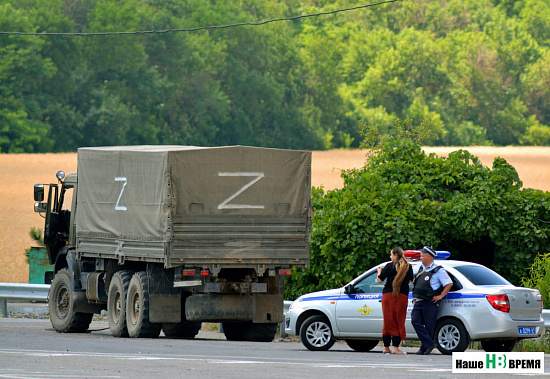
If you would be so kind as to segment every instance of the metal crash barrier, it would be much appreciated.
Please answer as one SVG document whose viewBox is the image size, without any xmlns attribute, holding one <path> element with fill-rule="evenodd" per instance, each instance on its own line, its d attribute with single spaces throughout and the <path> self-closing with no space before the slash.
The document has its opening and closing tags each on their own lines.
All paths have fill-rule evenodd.
<svg viewBox="0 0 550 379">
<path fill-rule="evenodd" d="M 15 283 L 0 283 L 0 312 L 4 318 L 8 316 L 7 305 L 7 300 L 17 300 L 32 301 L 47 302 L 50 285 L 48 284 L 37 284 Z"/>
</svg>

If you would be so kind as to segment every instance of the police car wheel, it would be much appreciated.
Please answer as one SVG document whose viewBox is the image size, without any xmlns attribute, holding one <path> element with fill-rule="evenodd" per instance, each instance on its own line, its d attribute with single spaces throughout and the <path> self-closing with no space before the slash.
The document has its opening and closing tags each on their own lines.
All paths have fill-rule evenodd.
<svg viewBox="0 0 550 379">
<path fill-rule="evenodd" d="M 517 340 L 484 340 L 486 341 L 481 341 L 481 345 L 485 352 L 511 352 L 514 348 L 516 344 Z"/>
<path fill-rule="evenodd" d="M 436 327 L 435 334 L 435 340 L 438 350 L 445 355 L 449 355 L 455 352 L 461 352 L 465 351 L 469 343 L 469 336 L 463 324 L 459 320 L 453 319 L 445 319 L 440 321 Z"/>
<path fill-rule="evenodd" d="M 308 349 L 312 351 L 322 351 L 329 350 L 335 343 L 331 328 L 330 323 L 326 317 L 321 315 L 314 315 L 305 320 L 300 329 L 300 335 L 303 345 Z"/>
<path fill-rule="evenodd" d="M 372 349 L 378 345 L 379 341 L 377 340 L 345 340 L 349 347 L 358 352 L 367 352 L 372 350 Z"/>
</svg>

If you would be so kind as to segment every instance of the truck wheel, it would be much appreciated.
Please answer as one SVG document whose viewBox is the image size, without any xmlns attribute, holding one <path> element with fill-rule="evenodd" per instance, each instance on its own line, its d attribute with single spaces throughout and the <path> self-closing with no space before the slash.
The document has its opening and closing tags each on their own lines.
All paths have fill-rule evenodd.
<svg viewBox="0 0 550 379">
<path fill-rule="evenodd" d="M 202 324 L 201 322 L 197 322 L 185 320 L 183 320 L 179 323 L 166 323 L 162 324 L 162 329 L 166 337 L 170 338 L 193 339 L 198 333 L 201 328 Z"/>
<path fill-rule="evenodd" d="M 377 340 L 345 340 L 348 346 L 352 349 L 358 352 L 366 352 L 370 351 L 375 347 L 378 345 L 379 341 Z"/>
<path fill-rule="evenodd" d="M 184 291 L 181 296 L 181 322 L 177 323 L 162 323 L 162 329 L 164 334 L 167 338 L 171 338 L 192 339 L 197 335 L 202 326 L 202 322 L 192 321 L 188 321 L 185 316 L 185 304 L 186 300 L 191 294 Z"/>
<path fill-rule="evenodd" d="M 159 336 L 162 326 L 160 323 L 151 323 L 149 320 L 149 294 L 148 281 L 146 272 L 138 272 L 133 275 L 130 281 L 128 289 L 128 293 L 126 305 L 126 319 L 129 336 L 135 338 L 156 338 Z"/>
<path fill-rule="evenodd" d="M 245 341 L 245 335 L 247 328 L 247 322 L 223 322 L 222 325 L 225 336 L 228 341 Z"/>
<path fill-rule="evenodd" d="M 49 295 L 49 302 L 48 304 L 51 324 L 57 332 L 66 333 L 72 333 L 85 332 L 88 328 L 92 320 L 93 314 L 85 313 L 80 313 L 74 312 L 74 305 L 72 287 L 68 269 L 61 269 L 55 276 L 51 284 Z"/>
<path fill-rule="evenodd" d="M 116 337 L 128 337 L 128 332 L 126 320 L 126 302 L 129 283 L 133 273 L 130 271 L 118 271 L 113 276 L 109 288 L 107 307 L 109 329 L 110 329 L 112 335 Z"/>
<path fill-rule="evenodd" d="M 464 352 L 468 346 L 469 342 L 469 337 L 467 332 L 461 321 L 454 319 L 445 319 L 438 323 L 435 330 L 435 340 L 438 350 L 445 355 L 450 355 L 454 352 Z"/>
<path fill-rule="evenodd" d="M 300 329 L 300 335 L 301 341 L 306 348 L 312 351 L 322 351 L 329 350 L 334 345 L 335 341 L 332 332 L 329 320 L 324 315 L 314 315 L 305 320 Z"/>
<path fill-rule="evenodd" d="M 272 342 L 276 334 L 278 324 L 270 323 L 253 323 L 248 334 L 251 336 L 245 339 L 255 342 Z M 244 336 L 247 337 L 247 335 Z"/>
<path fill-rule="evenodd" d="M 516 344 L 517 340 L 484 340 L 486 341 L 481 341 L 481 345 L 485 352 L 511 352 L 514 348 Z"/>
<path fill-rule="evenodd" d="M 250 322 L 226 322 L 222 324 L 224 333 L 228 341 L 241 341 L 264 342 L 272 342 L 276 334 L 278 324 L 268 323 L 254 323 Z"/>
</svg>

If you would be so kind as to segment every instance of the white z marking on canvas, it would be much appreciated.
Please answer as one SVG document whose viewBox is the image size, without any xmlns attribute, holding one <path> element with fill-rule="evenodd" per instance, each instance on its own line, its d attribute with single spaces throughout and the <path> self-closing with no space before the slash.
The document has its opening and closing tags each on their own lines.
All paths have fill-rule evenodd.
<svg viewBox="0 0 550 379">
<path fill-rule="evenodd" d="M 219 172 L 218 176 L 246 177 L 254 177 L 256 178 L 246 184 L 238 191 L 224 201 L 218 205 L 218 209 L 264 209 L 263 205 L 232 204 L 227 204 L 234 199 L 242 193 L 247 189 L 260 180 L 265 177 L 264 172 Z"/>
<path fill-rule="evenodd" d="M 117 202 L 115 206 L 115 210 L 123 211 L 127 211 L 127 207 L 119 204 L 126 185 L 127 185 L 127 178 L 125 177 L 115 177 L 115 182 L 120 182 L 118 181 L 124 182 L 124 183 L 121 189 Z"/>
</svg>

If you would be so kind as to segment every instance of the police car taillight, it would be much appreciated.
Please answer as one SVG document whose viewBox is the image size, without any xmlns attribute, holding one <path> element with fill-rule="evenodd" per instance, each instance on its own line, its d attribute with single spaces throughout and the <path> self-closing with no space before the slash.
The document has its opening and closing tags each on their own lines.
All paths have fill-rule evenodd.
<svg viewBox="0 0 550 379">
<path fill-rule="evenodd" d="M 486 297 L 489 302 L 494 309 L 504 312 L 509 313 L 510 309 L 510 305 L 509 300 L 507 295 L 486 295 Z"/>
</svg>

